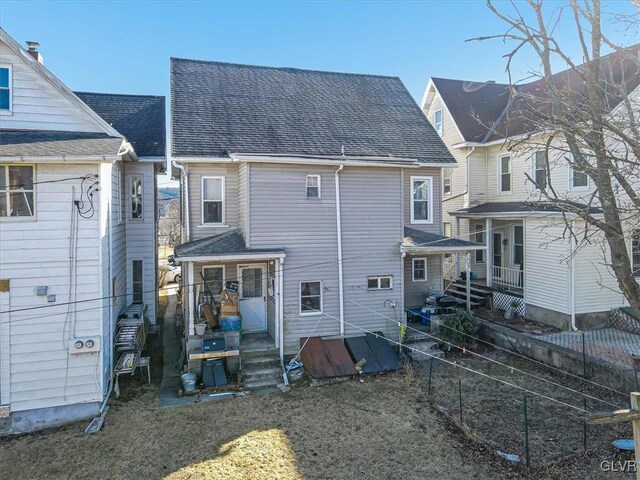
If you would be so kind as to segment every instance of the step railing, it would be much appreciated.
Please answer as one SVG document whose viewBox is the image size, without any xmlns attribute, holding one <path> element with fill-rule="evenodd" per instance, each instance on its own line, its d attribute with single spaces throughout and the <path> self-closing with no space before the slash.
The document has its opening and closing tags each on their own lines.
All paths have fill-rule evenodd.
<svg viewBox="0 0 640 480">
<path fill-rule="evenodd" d="M 492 283 L 504 286 L 511 288 L 523 289 L 523 270 L 519 269 L 496 266 L 492 266 Z"/>
</svg>

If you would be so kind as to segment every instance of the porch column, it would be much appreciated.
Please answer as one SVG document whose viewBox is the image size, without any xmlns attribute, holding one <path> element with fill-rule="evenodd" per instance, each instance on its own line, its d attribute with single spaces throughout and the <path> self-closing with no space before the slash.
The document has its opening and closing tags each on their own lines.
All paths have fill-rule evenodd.
<svg viewBox="0 0 640 480">
<path fill-rule="evenodd" d="M 465 256 L 466 278 L 466 292 L 467 312 L 471 312 L 471 252 L 466 252 Z"/>
<path fill-rule="evenodd" d="M 493 261 L 492 236 L 492 219 L 488 217 L 485 221 L 485 237 L 487 249 L 486 250 L 486 256 L 485 260 L 486 268 L 486 283 L 488 287 L 492 287 L 492 265 Z"/>
<path fill-rule="evenodd" d="M 460 277 L 461 270 L 460 261 L 460 254 L 456 252 L 456 273 L 455 278 L 457 281 Z M 460 239 L 462 239 L 460 228 L 460 218 L 456 216 L 456 230 L 454 236 Z"/>
<path fill-rule="evenodd" d="M 187 284 L 188 306 L 188 333 L 190 337 L 195 334 L 194 326 L 195 322 L 195 296 L 194 275 L 193 262 L 187 262 Z"/>
<path fill-rule="evenodd" d="M 278 312 L 279 316 L 278 326 L 279 328 L 278 335 L 280 338 L 279 343 L 279 347 L 280 359 L 282 366 L 284 363 L 284 307 L 283 299 L 284 293 L 284 284 L 283 280 L 284 274 L 284 259 L 280 257 L 279 262 L 279 275 L 278 298 L 279 308 Z"/>
<path fill-rule="evenodd" d="M 273 260 L 274 276 L 274 289 L 275 317 L 275 343 L 276 347 L 279 347 L 281 341 L 279 333 L 280 331 L 280 276 L 281 274 L 280 259 Z"/>
</svg>

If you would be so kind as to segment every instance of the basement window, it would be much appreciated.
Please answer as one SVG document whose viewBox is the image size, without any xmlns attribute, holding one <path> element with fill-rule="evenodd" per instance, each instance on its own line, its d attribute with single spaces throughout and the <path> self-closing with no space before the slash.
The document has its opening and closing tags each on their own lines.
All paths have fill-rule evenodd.
<svg viewBox="0 0 640 480">
<path fill-rule="evenodd" d="M 393 288 L 393 276 L 373 276 L 368 278 L 368 290 L 388 290 Z"/>
<path fill-rule="evenodd" d="M 0 217 L 32 217 L 35 215 L 34 204 L 34 166 L 12 165 L 0 165 Z"/>
</svg>

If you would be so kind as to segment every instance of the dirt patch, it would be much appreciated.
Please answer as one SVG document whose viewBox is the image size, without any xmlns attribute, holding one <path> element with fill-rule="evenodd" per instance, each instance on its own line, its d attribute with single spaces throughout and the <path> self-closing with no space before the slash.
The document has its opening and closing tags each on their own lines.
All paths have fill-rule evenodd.
<svg viewBox="0 0 640 480">
<path fill-rule="evenodd" d="M 628 397 L 615 394 L 602 388 L 550 370 L 504 352 L 484 350 L 480 352 L 486 359 L 470 355 L 450 355 L 447 359 L 457 364 L 434 364 L 430 400 L 454 423 L 460 423 L 460 397 L 462 392 L 462 422 L 479 444 L 494 452 L 500 451 L 520 456 L 522 465 L 525 459 L 524 402 L 525 392 L 458 367 L 465 367 L 568 404 L 564 405 L 526 392 L 530 461 L 537 478 L 567 478 L 602 478 L 599 461 L 612 458 L 614 453 L 609 443 L 616 438 L 630 438 L 632 434 L 630 423 L 617 426 L 587 426 L 586 433 L 587 451 L 584 447 L 584 414 L 570 407 L 584 408 L 584 398 L 577 391 L 603 401 L 586 398 L 587 412 L 614 410 L 613 404 L 628 408 Z M 428 365 L 422 371 L 428 385 Z M 511 367 L 498 365 L 490 360 L 507 364 Z M 534 376 L 522 374 L 518 370 L 529 372 Z"/>
<path fill-rule="evenodd" d="M 521 332 L 531 333 L 537 335 L 560 332 L 561 330 L 549 325 L 530 320 L 524 319 L 523 317 L 517 316 L 511 320 L 504 319 L 504 310 L 480 308 L 475 310 L 474 309 L 474 314 L 479 317 L 508 327 Z"/>
</svg>

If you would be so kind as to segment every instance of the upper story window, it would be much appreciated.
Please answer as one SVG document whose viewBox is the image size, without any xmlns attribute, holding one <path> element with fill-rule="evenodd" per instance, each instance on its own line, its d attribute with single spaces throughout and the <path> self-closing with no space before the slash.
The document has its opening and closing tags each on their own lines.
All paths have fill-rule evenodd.
<svg viewBox="0 0 640 480">
<path fill-rule="evenodd" d="M 224 224 L 224 195 L 225 181 L 224 177 L 202 177 L 202 224 Z"/>
<path fill-rule="evenodd" d="M 443 123 L 442 110 L 440 109 L 441 110 L 436 110 L 434 113 L 434 123 L 433 123 L 435 131 L 441 136 L 442 136 L 443 130 Z"/>
<path fill-rule="evenodd" d="M 443 222 L 443 235 L 447 237 L 452 237 L 452 226 L 450 222 Z"/>
<path fill-rule="evenodd" d="M 640 277 L 640 229 L 635 229 L 632 234 L 632 268 L 634 276 Z"/>
<path fill-rule="evenodd" d="M 427 258 L 413 258 L 412 261 L 412 281 L 427 281 Z"/>
<path fill-rule="evenodd" d="M 300 315 L 314 315 L 322 313 L 322 281 L 304 281 L 300 283 Z"/>
<path fill-rule="evenodd" d="M 418 224 L 429 224 L 433 223 L 433 177 L 411 176 L 411 223 Z"/>
<path fill-rule="evenodd" d="M 367 278 L 368 284 L 368 290 L 385 290 L 393 288 L 393 276 L 373 276 Z"/>
<path fill-rule="evenodd" d="M 10 66 L 6 65 L 0 65 L 0 111 L 12 111 L 12 70 Z"/>
<path fill-rule="evenodd" d="M 498 157 L 499 175 L 499 193 L 510 193 L 512 189 L 512 178 L 511 157 L 508 155 L 504 155 Z"/>
<path fill-rule="evenodd" d="M 34 202 L 34 166 L 12 165 L 0 165 L 0 217 L 31 217 L 35 215 Z"/>
<path fill-rule="evenodd" d="M 306 197 L 310 199 L 316 199 L 321 198 L 321 175 L 306 175 Z"/>
<path fill-rule="evenodd" d="M 443 194 L 446 195 L 450 195 L 452 190 L 452 175 L 453 169 L 451 168 L 444 168 L 443 171 Z"/>
<path fill-rule="evenodd" d="M 131 205 L 131 219 L 143 219 L 143 190 L 142 177 L 138 176 L 133 176 L 130 183 Z"/>
<path fill-rule="evenodd" d="M 572 169 L 574 168 L 569 167 L 569 180 L 570 186 L 569 184 L 571 190 L 587 190 L 589 187 L 589 179 L 588 175 L 584 172 L 579 171 Z"/>
<path fill-rule="evenodd" d="M 547 185 L 547 152 L 544 150 L 539 150 L 534 153 L 533 164 L 533 175 L 532 177 L 536 185 L 533 186 L 534 190 L 542 190 L 546 189 Z"/>
</svg>

